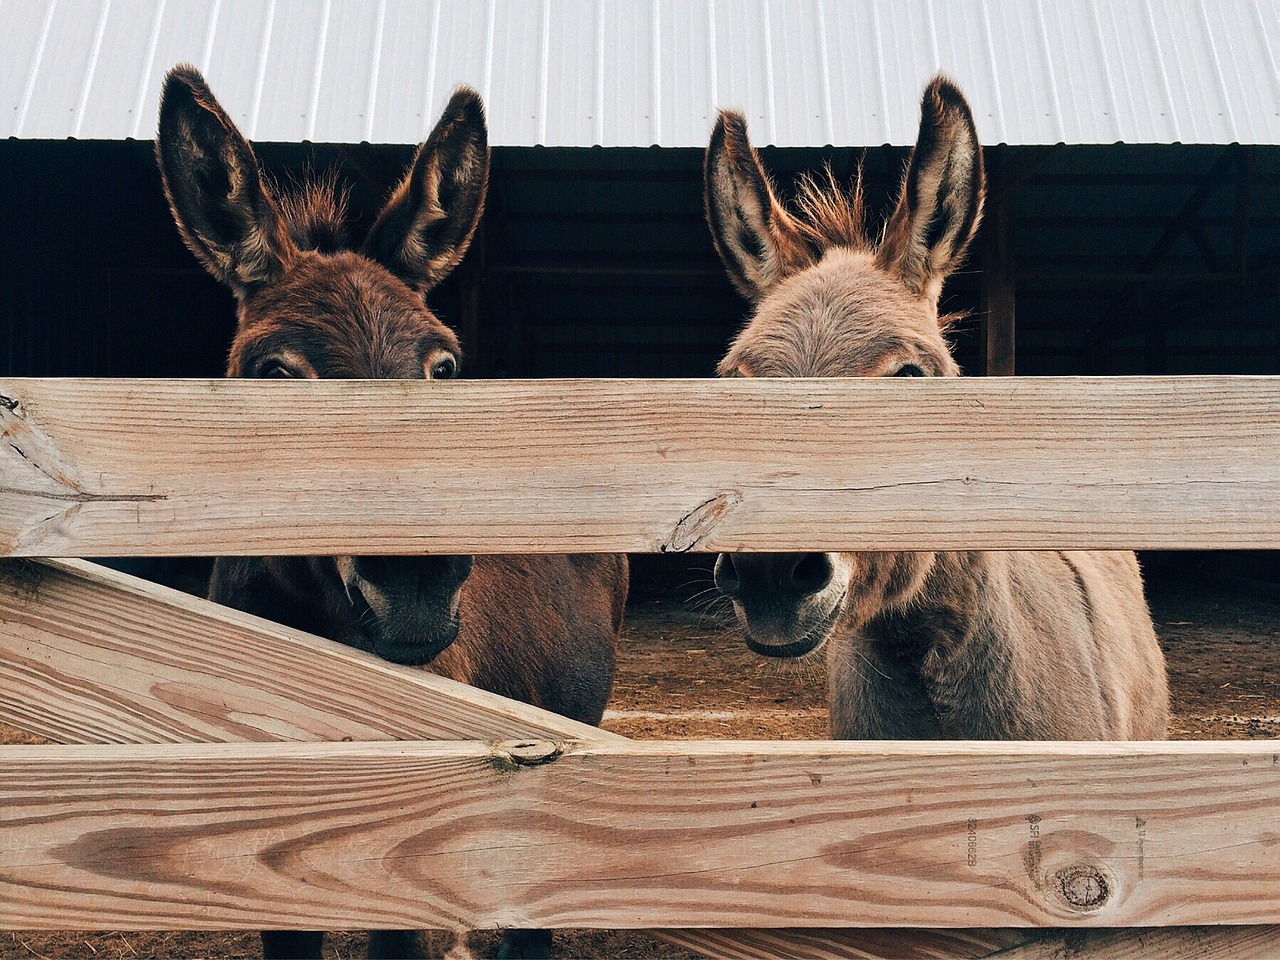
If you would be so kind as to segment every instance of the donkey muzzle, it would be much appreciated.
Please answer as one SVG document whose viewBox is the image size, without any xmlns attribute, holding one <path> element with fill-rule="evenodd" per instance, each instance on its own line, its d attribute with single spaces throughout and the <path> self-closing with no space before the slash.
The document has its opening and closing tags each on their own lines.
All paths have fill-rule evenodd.
<svg viewBox="0 0 1280 960">
<path fill-rule="evenodd" d="M 752 651 L 768 657 L 792 658 L 806 655 L 822 644 L 839 616 L 844 596 L 844 587 L 838 580 L 838 569 L 832 555 L 823 553 L 785 554 L 726 554 L 719 554 L 714 569 L 714 580 L 719 590 L 732 601 L 739 620 L 746 632 L 745 642 Z"/>
<path fill-rule="evenodd" d="M 341 566 L 345 586 L 354 606 L 366 608 L 360 611 L 361 627 L 372 651 L 382 658 L 401 664 L 418 665 L 428 663 L 455 640 L 459 632 L 461 591 L 474 563 L 470 556 L 430 556 L 426 557 L 356 557 Z"/>
</svg>

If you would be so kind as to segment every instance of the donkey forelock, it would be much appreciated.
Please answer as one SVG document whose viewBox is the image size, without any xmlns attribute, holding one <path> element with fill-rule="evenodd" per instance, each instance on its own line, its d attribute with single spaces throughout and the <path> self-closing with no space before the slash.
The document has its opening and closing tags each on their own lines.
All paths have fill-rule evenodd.
<svg viewBox="0 0 1280 960">
<path fill-rule="evenodd" d="M 281 219 L 292 241 L 298 249 L 330 254 L 351 248 L 348 239 L 347 226 L 349 187 L 339 187 L 336 172 L 331 170 L 320 174 L 312 174 L 286 188 L 277 186 L 276 191 Z"/>
<path fill-rule="evenodd" d="M 873 250 L 874 246 L 866 230 L 862 168 L 860 164 L 850 189 L 844 190 L 828 164 L 821 177 L 805 173 L 798 181 L 794 203 L 797 213 L 792 222 L 799 235 L 813 249 L 818 259 L 829 247 L 842 247 L 854 250 Z"/>
</svg>

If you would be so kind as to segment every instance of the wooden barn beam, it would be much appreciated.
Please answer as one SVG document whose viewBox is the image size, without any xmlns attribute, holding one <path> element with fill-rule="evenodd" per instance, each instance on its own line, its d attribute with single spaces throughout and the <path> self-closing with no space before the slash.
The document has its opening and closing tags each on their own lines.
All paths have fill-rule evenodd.
<svg viewBox="0 0 1280 960">
<path fill-rule="evenodd" d="M 1241 148 L 1237 157 L 1238 177 L 1235 204 L 1235 229 L 1233 233 L 1233 254 L 1232 258 L 1239 273 L 1244 274 L 1248 272 L 1248 254 L 1250 233 L 1253 226 L 1275 226 L 1277 218 L 1273 217 L 1258 218 L 1254 216 L 1252 197 L 1252 180 L 1255 174 L 1255 164 L 1254 149 L 1246 146 Z"/>
<path fill-rule="evenodd" d="M 1280 533 L 1280 380 L 1264 378 L 1104 378 L 797 380 L 330 381 L 0 380 L 0 554 L 31 556 L 651 552 L 771 550 L 1271 548 Z"/>
<path fill-rule="evenodd" d="M 0 748 L 0 922 L 8 929 L 247 929 L 287 927 L 602 928 L 737 926 L 1116 926 L 1280 923 L 1280 869 L 1274 846 L 1280 831 L 1280 776 L 1275 743 L 596 742 L 523 740 L 503 742 L 228 744 Z"/>
</svg>

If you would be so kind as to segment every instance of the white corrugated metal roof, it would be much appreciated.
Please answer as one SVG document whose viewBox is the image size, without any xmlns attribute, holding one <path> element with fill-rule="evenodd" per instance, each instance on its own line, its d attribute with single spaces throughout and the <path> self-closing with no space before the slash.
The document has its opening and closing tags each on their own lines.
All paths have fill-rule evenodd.
<svg viewBox="0 0 1280 960">
<path fill-rule="evenodd" d="M 487 100 L 494 145 L 704 146 L 718 106 L 739 107 L 748 114 L 756 143 L 786 146 L 910 144 L 915 139 L 919 92 L 931 74 L 942 69 L 961 83 L 974 107 L 984 144 L 1151 142 L 1280 144 L 1280 0 L 540 0 L 322 0 L 0 0 L 0 136 L 28 138 L 146 139 L 153 133 L 162 74 L 177 61 L 196 63 L 247 136 L 262 141 L 413 143 L 423 138 L 456 83 L 473 84 Z"/>
</svg>

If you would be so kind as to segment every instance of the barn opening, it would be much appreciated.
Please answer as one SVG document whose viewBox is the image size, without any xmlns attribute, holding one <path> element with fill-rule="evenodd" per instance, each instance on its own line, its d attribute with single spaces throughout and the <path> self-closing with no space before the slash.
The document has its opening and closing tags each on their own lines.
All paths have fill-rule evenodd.
<svg viewBox="0 0 1280 960">
<path fill-rule="evenodd" d="M 978 2 L 935 10 L 875 3 L 861 9 L 810 1 L 781 12 L 746 0 L 714 0 L 690 5 L 508 4 L 432 6 L 427 17 L 392 2 L 375 23 L 355 8 L 299 8 L 276 20 L 263 7 L 189 0 L 132 7 L 4 6 L 0 26 L 12 69 L 0 75 L 0 245 L 0 372 L 13 376 L 220 376 L 233 326 L 233 302 L 182 247 L 164 204 L 149 139 L 163 70 L 182 59 L 199 63 L 278 181 L 333 168 L 351 187 L 357 234 L 400 173 L 455 82 L 469 82 L 486 94 L 494 146 L 491 194 L 479 237 L 462 265 L 429 302 L 464 338 L 472 377 L 708 376 L 750 308 L 727 284 L 702 217 L 700 158 L 718 106 L 741 106 L 784 194 L 798 173 L 829 167 L 845 182 L 861 169 L 873 218 L 887 212 L 915 132 L 919 88 L 939 68 L 956 76 L 974 105 L 990 176 L 986 220 L 965 269 L 948 282 L 943 308 L 968 314 L 955 329 L 956 355 L 968 374 L 1277 374 L 1280 366 L 1280 126 L 1270 86 L 1273 19 L 1244 3 L 1195 13 L 1174 5 L 1156 12 L 1109 4 L 1087 31 L 1068 12 L 1012 6 L 994 23 Z M 1149 555 L 1148 570 L 1280 581 L 1280 565 L 1269 555 Z M 663 560 L 640 558 L 640 576 L 662 577 Z"/>
</svg>

